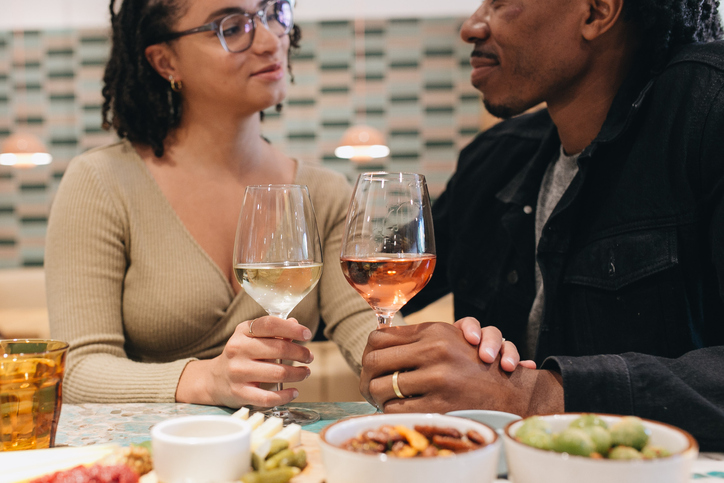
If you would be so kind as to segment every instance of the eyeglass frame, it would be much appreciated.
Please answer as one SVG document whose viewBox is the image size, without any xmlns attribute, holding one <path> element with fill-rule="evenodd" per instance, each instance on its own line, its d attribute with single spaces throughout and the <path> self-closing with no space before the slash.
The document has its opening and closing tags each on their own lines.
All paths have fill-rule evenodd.
<svg viewBox="0 0 724 483">
<path fill-rule="evenodd" d="M 216 31 L 216 35 L 225 51 L 229 53 L 240 53 L 249 49 L 253 44 L 257 28 L 256 21 L 257 17 L 268 30 L 269 28 L 265 11 L 270 4 L 284 2 L 290 5 L 292 12 L 292 21 L 287 31 L 282 36 L 291 32 L 294 26 L 294 22 L 293 9 L 297 0 L 267 0 L 260 9 L 255 12 L 235 12 L 201 26 L 178 32 L 172 32 L 155 40 L 151 45 L 172 41 L 188 35 L 205 32 Z M 235 51 L 230 50 L 225 40 L 221 26 L 226 19 L 236 15 L 241 15 L 250 19 L 252 27 L 250 41 L 248 46 L 241 50 Z"/>
</svg>

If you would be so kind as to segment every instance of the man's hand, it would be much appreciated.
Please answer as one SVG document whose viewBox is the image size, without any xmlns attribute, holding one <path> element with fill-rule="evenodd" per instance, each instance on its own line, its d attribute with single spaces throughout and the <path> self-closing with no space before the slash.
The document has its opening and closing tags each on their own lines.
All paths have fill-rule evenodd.
<svg viewBox="0 0 724 483">
<path fill-rule="evenodd" d="M 425 323 L 414 325 L 379 329 L 371 333 L 363 356 L 360 389 L 366 399 L 386 412 L 445 412 L 461 409 L 487 409 L 511 412 L 525 417 L 534 414 L 560 412 L 564 410 L 561 378 L 556 373 L 519 367 L 509 373 L 500 368 L 500 357 L 491 364 L 482 363 L 477 348 L 466 341 L 461 330 L 453 325 L 442 323 Z M 400 399 L 393 390 L 392 378 L 395 371 L 399 371 L 397 381 L 400 392 L 407 397 Z"/>
<path fill-rule="evenodd" d="M 478 320 L 472 317 L 465 317 L 452 324 L 462 330 L 465 339 L 471 344 L 478 347 L 479 356 L 482 361 L 488 363 L 493 363 L 500 353 L 501 359 L 500 364 L 501 368 L 507 372 L 512 372 L 519 364 L 529 369 L 536 369 L 536 363 L 531 360 L 520 360 L 520 356 L 516 346 L 511 342 L 503 339 L 502 334 L 498 328 L 493 326 L 488 326 L 481 329 Z"/>
</svg>

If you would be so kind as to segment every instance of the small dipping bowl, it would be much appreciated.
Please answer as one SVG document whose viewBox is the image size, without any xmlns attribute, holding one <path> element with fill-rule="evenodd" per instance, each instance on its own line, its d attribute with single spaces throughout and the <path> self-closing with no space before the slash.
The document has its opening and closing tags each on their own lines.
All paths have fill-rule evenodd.
<svg viewBox="0 0 724 483">
<path fill-rule="evenodd" d="M 247 422 L 230 416 L 185 416 L 164 421 L 151 428 L 154 469 L 159 481 L 165 483 L 207 483 L 239 480 L 241 476 L 250 471 L 251 449 L 250 451 L 251 428 Z"/>
<path fill-rule="evenodd" d="M 502 439 L 503 435 L 504 429 L 511 422 L 521 419 L 521 417 L 511 413 L 489 410 L 459 410 L 446 413 L 447 415 L 469 419 L 480 422 L 494 429 Z M 497 476 L 502 477 L 507 476 L 508 470 L 504 448 L 502 448 L 500 454 L 497 470 Z"/>
</svg>

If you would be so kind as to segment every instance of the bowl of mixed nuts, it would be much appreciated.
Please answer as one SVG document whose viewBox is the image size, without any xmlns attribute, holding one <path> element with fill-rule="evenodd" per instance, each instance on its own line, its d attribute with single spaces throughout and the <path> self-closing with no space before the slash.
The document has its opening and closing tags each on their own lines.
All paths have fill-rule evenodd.
<svg viewBox="0 0 724 483">
<path fill-rule="evenodd" d="M 328 483 L 398 483 L 402 481 L 413 481 L 420 483 L 445 481 L 487 483 L 494 481 L 501 443 L 495 430 L 479 422 L 445 415 L 409 413 L 405 414 L 379 414 L 355 417 L 341 420 L 325 428 L 320 434 L 320 448 Z"/>
</svg>

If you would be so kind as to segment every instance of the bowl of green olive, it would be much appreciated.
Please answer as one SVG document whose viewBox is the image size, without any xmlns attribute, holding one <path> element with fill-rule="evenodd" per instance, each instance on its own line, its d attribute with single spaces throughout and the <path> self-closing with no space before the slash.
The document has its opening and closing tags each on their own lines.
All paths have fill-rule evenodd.
<svg viewBox="0 0 724 483">
<path fill-rule="evenodd" d="M 698 454 L 698 444 L 690 434 L 683 430 L 667 424 L 631 416 L 584 413 L 567 413 L 550 415 L 534 416 L 508 424 L 504 430 L 503 439 L 510 477 L 517 483 L 533 483 L 544 482 L 571 483 L 585 481 L 589 483 L 660 483 L 689 481 L 691 466 Z"/>
</svg>

